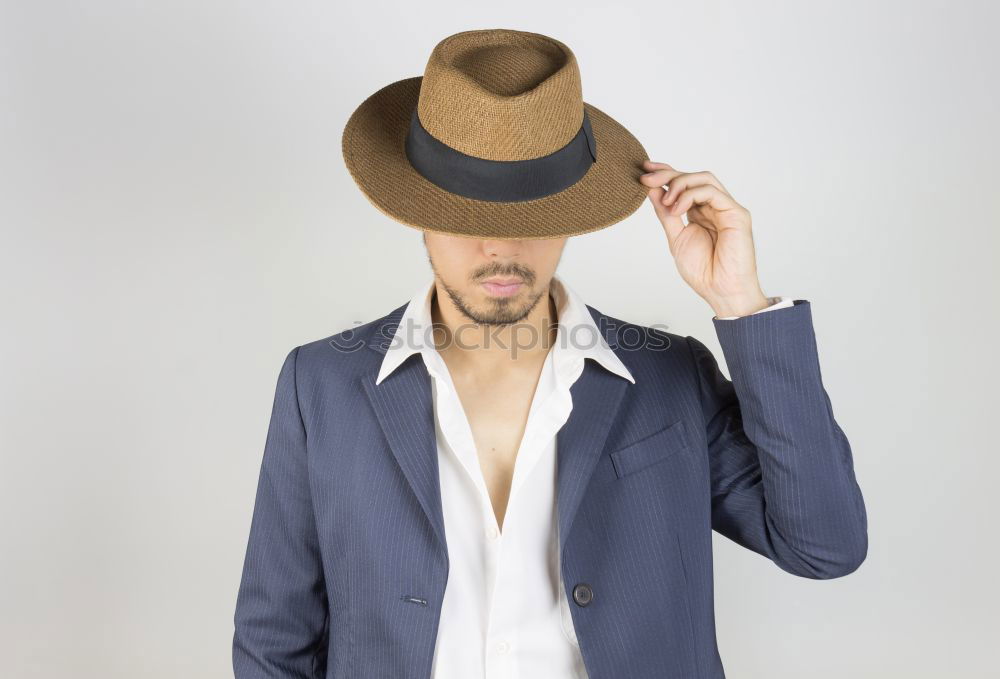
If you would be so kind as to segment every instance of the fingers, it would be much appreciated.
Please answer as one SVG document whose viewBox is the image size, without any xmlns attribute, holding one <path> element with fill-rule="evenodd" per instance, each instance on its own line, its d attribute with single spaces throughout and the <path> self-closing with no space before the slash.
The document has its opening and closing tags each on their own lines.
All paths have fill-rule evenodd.
<svg viewBox="0 0 1000 679">
<path fill-rule="evenodd" d="M 648 173 L 640 176 L 640 181 L 648 187 L 660 187 L 676 177 L 682 174 L 665 163 L 660 163 L 647 160 L 643 164 Z"/>
<path fill-rule="evenodd" d="M 706 171 L 687 173 L 679 172 L 666 163 L 656 162 L 649 160 L 644 162 L 644 166 L 651 172 L 640 176 L 640 181 L 647 186 L 662 186 L 668 183 L 664 205 L 671 205 L 677 196 L 685 190 L 696 186 L 707 185 L 713 186 L 726 195 L 731 195 L 713 173 Z"/>
<path fill-rule="evenodd" d="M 643 167 L 648 171 L 640 177 L 640 182 L 649 187 L 647 193 L 667 236 L 672 253 L 674 249 L 674 241 L 685 228 L 682 216 L 686 213 L 708 232 L 714 241 L 718 236 L 718 230 L 738 228 L 745 223 L 749 226 L 749 219 L 719 220 L 702 210 L 718 212 L 731 211 L 747 211 L 729 193 L 713 173 L 706 171 L 687 173 L 681 172 L 666 163 L 644 160 Z"/>
<path fill-rule="evenodd" d="M 730 195 L 711 184 L 702 184 L 684 190 L 679 193 L 667 197 L 664 201 L 670 204 L 664 206 L 669 214 L 679 216 L 688 211 L 693 206 L 707 206 L 719 212 L 737 209 L 743 209 Z"/>
<path fill-rule="evenodd" d="M 673 179 L 670 183 L 667 199 L 667 204 L 673 201 L 674 197 L 681 193 L 686 189 L 706 185 L 713 186 L 722 193 L 729 195 L 729 193 L 712 173 L 707 171 L 701 171 L 692 173 L 684 173 Z"/>
</svg>

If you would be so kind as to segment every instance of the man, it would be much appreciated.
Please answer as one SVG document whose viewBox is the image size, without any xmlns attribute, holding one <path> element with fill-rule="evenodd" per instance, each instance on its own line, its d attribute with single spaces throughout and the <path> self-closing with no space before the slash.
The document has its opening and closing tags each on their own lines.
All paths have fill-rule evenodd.
<svg viewBox="0 0 1000 679">
<path fill-rule="evenodd" d="M 725 678 L 715 639 L 711 534 L 713 529 L 798 576 L 825 580 L 854 572 L 867 553 L 867 518 L 848 443 L 822 385 L 809 301 L 766 297 L 757 279 L 750 215 L 710 172 L 685 172 L 648 160 L 639 143 L 611 118 L 582 101 L 573 53 L 559 41 L 534 33 L 498 29 L 458 33 L 437 44 L 423 78 L 402 80 L 379 91 L 358 108 L 345 129 L 343 154 L 353 177 L 372 203 L 395 220 L 421 229 L 433 276 L 408 302 L 366 325 L 293 348 L 280 370 L 236 610 L 233 658 L 236 677 L 578 678 Z M 567 238 L 618 222 L 649 199 L 681 276 L 709 305 L 733 379 L 729 381 L 700 340 L 618 320 L 586 304 L 555 272 Z"/>
</svg>

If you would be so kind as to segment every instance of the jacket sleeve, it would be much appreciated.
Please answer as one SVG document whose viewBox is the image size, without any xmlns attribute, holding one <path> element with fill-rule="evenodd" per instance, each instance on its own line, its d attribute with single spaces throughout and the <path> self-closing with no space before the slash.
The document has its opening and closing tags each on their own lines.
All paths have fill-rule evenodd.
<svg viewBox="0 0 1000 679">
<path fill-rule="evenodd" d="M 299 407 L 296 384 L 297 347 L 288 354 L 280 371 L 262 460 L 248 542 L 236 604 L 232 656 L 235 679 L 288 678 L 312 678 L 325 676 L 328 612 L 324 579 L 308 479 L 306 453 L 306 433 Z"/>
<path fill-rule="evenodd" d="M 796 299 L 793 306 L 730 320 L 712 319 L 733 381 L 722 375 L 714 355 L 696 338 L 687 336 L 699 377 L 702 409 L 707 437 L 711 478 L 713 529 L 741 545 L 768 558 L 789 573 L 813 579 L 828 579 L 847 575 L 858 568 L 867 555 L 867 517 L 863 497 L 854 474 L 851 445 L 834 418 L 830 400 L 823 388 L 809 301 Z"/>
</svg>

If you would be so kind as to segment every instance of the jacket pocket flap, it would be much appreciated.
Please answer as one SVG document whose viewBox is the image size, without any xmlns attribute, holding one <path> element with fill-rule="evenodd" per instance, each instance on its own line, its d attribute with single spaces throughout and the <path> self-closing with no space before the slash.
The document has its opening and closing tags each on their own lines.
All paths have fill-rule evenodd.
<svg viewBox="0 0 1000 679">
<path fill-rule="evenodd" d="M 685 425 L 684 420 L 678 420 L 644 437 L 610 453 L 610 457 L 617 477 L 621 478 L 667 458 L 687 445 L 684 429 Z"/>
</svg>

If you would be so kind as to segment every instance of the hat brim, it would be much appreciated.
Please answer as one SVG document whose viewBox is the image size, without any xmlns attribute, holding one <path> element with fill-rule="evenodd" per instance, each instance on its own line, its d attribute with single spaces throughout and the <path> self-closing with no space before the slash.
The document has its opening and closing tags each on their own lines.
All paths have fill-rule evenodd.
<svg viewBox="0 0 1000 679">
<path fill-rule="evenodd" d="M 342 151 L 346 165 L 352 177 L 372 205 L 391 219 L 418 229 L 474 238 L 512 239 L 550 239 L 596 231 L 623 220 L 636 211 L 647 197 L 649 189 L 639 179 L 648 156 L 640 143 L 626 128 L 592 105 L 585 102 L 597 148 L 596 161 L 579 181 L 558 193 L 529 201 L 499 202 L 469 198 L 446 191 L 426 179 L 413 168 L 404 151 L 412 112 L 417 105 L 422 75 L 394 82 L 375 92 L 359 105 L 347 122 L 342 137 Z"/>
</svg>

